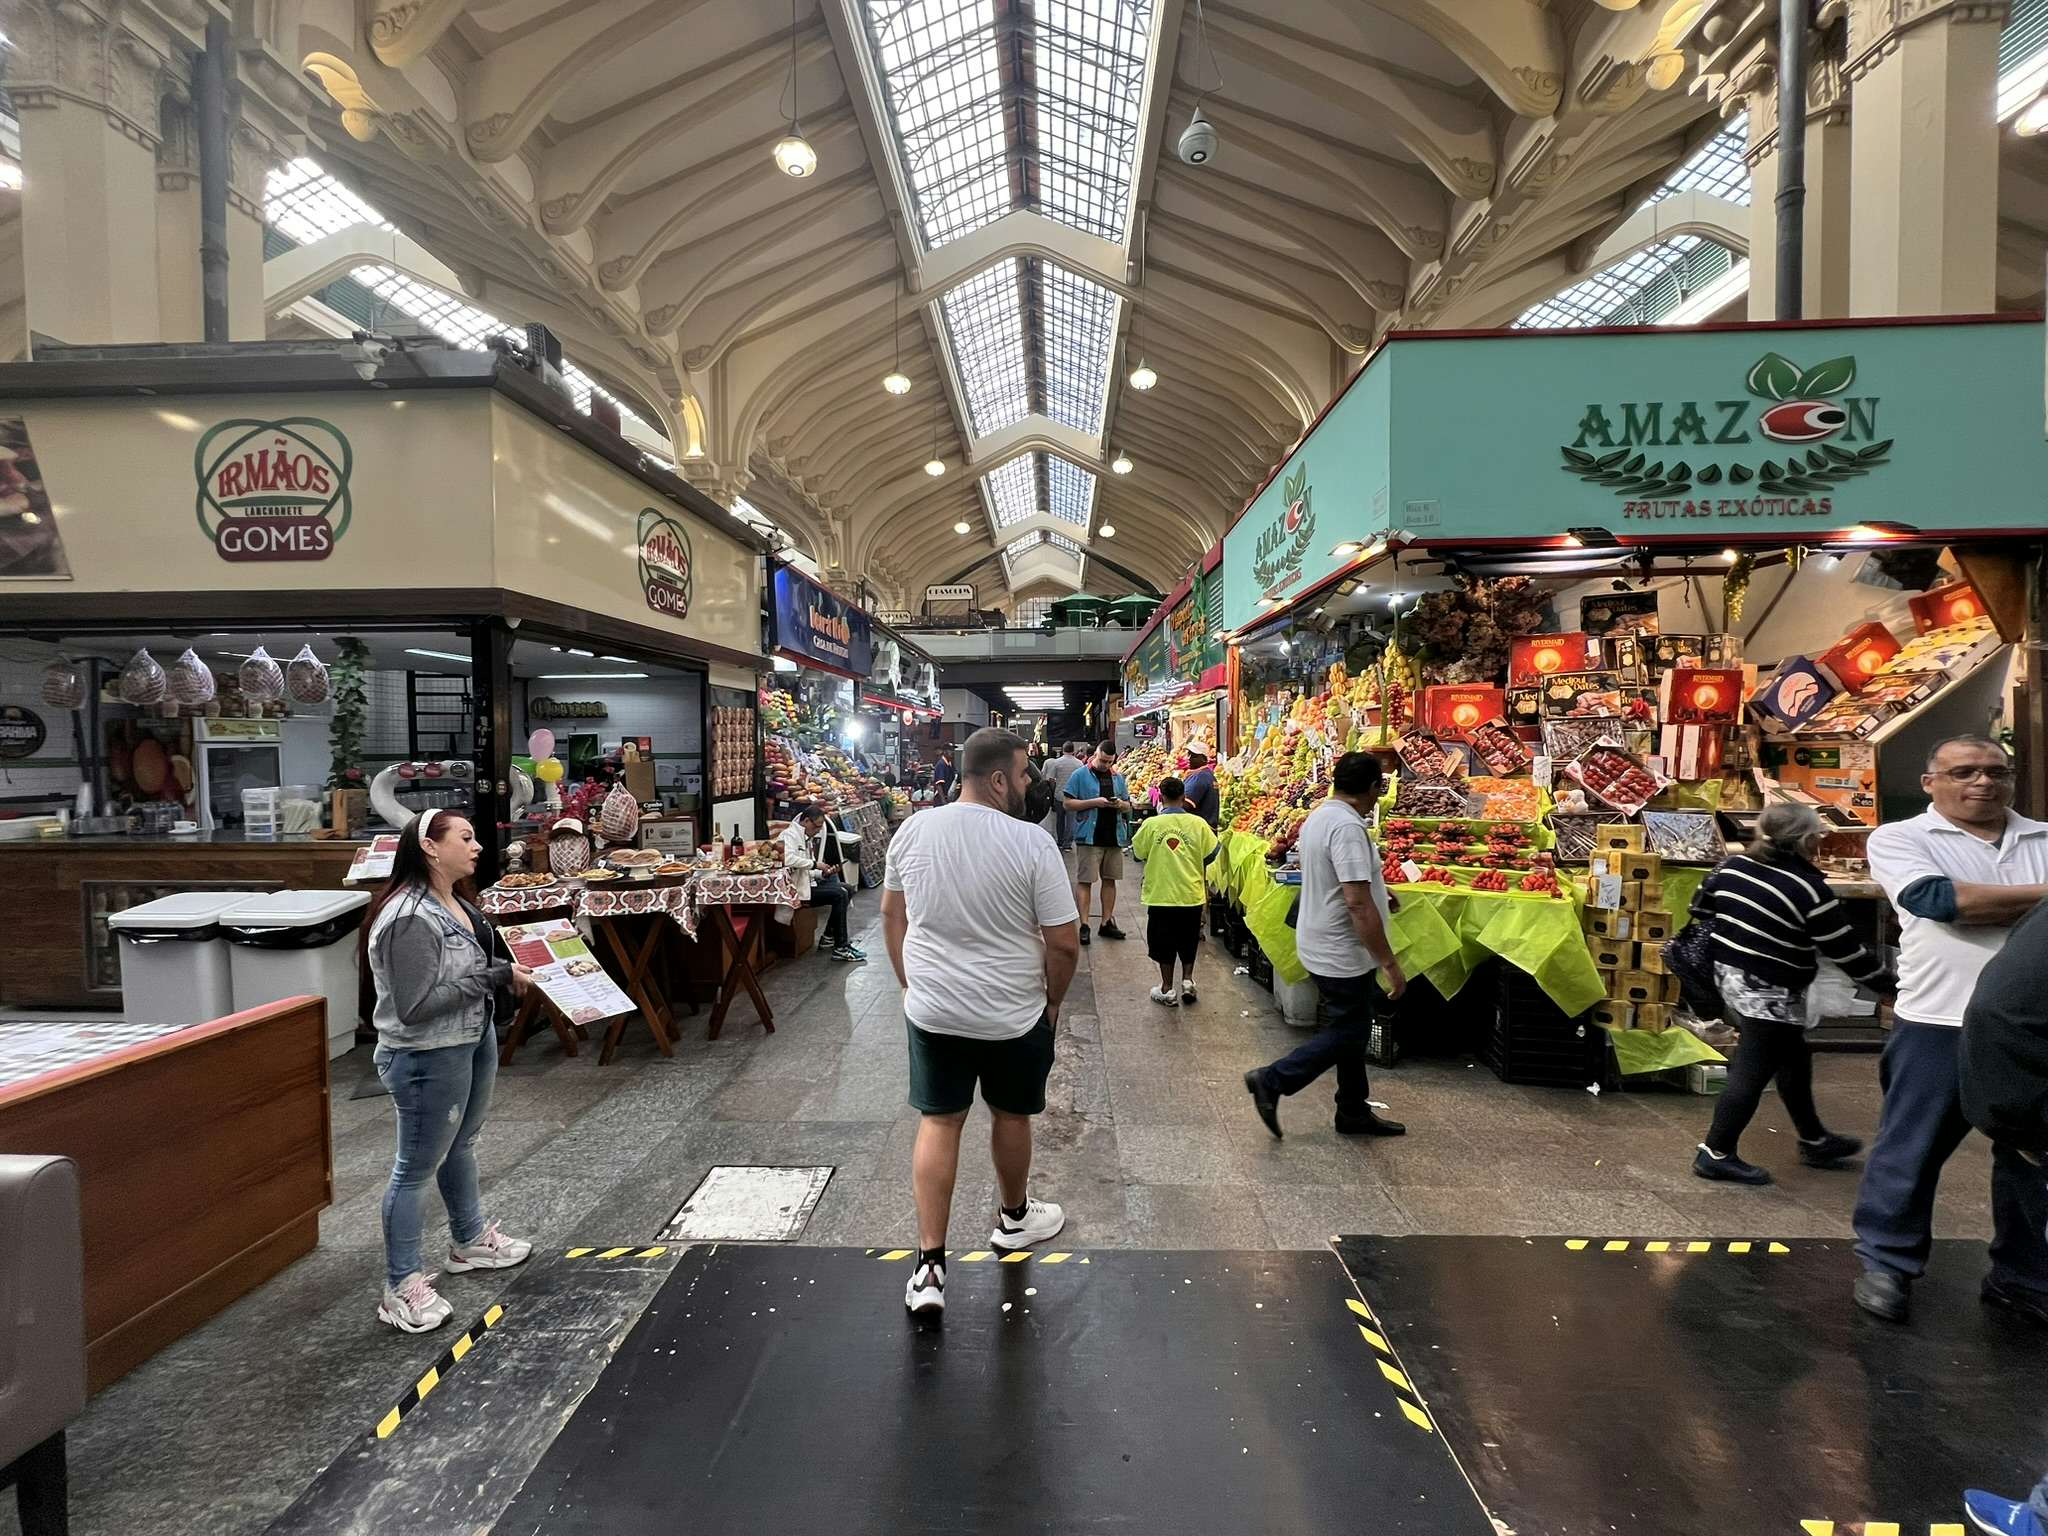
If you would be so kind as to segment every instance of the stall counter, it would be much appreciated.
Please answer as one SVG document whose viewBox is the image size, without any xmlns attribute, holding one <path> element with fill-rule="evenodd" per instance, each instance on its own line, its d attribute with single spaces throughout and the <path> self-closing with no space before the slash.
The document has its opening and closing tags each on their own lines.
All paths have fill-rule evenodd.
<svg viewBox="0 0 2048 1536">
<path fill-rule="evenodd" d="M 104 920 L 112 913 L 176 891 L 208 888 L 257 890 L 340 889 L 361 841 L 302 838 L 250 839 L 234 831 L 178 836 L 122 835 L 0 841 L 0 889 L 7 890 L 10 907 L 4 964 L 0 964 L 0 1006 L 28 1009 L 120 1007 L 119 962 Z"/>
</svg>

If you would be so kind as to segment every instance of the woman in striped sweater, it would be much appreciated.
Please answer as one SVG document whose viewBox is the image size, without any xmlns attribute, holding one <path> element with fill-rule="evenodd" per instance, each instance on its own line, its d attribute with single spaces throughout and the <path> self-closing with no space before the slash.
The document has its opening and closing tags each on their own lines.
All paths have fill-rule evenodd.
<svg viewBox="0 0 2048 1536">
<path fill-rule="evenodd" d="M 1737 1156 L 1738 1138 L 1756 1113 L 1764 1087 L 1775 1078 L 1781 1099 L 1797 1133 L 1801 1160 L 1816 1167 L 1836 1166 L 1863 1150 L 1859 1139 L 1826 1131 L 1814 1104 L 1806 995 L 1823 956 L 1872 989 L 1888 996 L 1897 989 L 1882 960 L 1860 943 L 1812 858 L 1824 829 L 1816 812 L 1804 805 L 1775 801 L 1762 812 L 1752 846 L 1722 863 L 1702 886 L 1697 909 L 1713 914 L 1715 977 L 1730 1021 L 1740 1029 L 1740 1042 L 1706 1139 L 1699 1146 L 1693 1169 L 1700 1177 L 1762 1186 L 1772 1175 Z"/>
</svg>

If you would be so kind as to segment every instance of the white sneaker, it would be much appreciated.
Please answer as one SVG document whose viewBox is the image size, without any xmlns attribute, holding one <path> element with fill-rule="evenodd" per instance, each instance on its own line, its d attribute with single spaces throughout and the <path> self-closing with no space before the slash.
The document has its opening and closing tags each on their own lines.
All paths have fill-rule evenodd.
<svg viewBox="0 0 2048 1536">
<path fill-rule="evenodd" d="M 1197 991 L 1194 983 L 1190 980 L 1183 980 L 1181 987 L 1180 1001 L 1185 1005 L 1191 1005 L 1196 1003 L 1198 999 Z"/>
<path fill-rule="evenodd" d="M 1178 1000 L 1174 993 L 1165 987 L 1154 985 L 1148 994 L 1151 1000 L 1164 1006 L 1171 1007 L 1178 1006 Z"/>
<path fill-rule="evenodd" d="M 943 1313 L 945 1304 L 944 1291 L 944 1270 L 942 1266 L 926 1262 L 918 1262 L 914 1266 L 906 1287 L 905 1305 L 912 1315 L 918 1317 L 934 1317 Z"/>
<path fill-rule="evenodd" d="M 396 1289 L 386 1287 L 378 1312 L 379 1321 L 409 1333 L 423 1333 L 437 1328 L 447 1321 L 452 1312 L 452 1305 L 436 1292 L 423 1274 L 416 1271 L 407 1277 Z"/>
<path fill-rule="evenodd" d="M 523 1262 L 531 1255 L 532 1245 L 528 1240 L 509 1237 L 501 1233 L 496 1222 L 491 1222 L 474 1243 L 450 1246 L 446 1268 L 450 1272 L 510 1268 Z"/>
<path fill-rule="evenodd" d="M 1055 1237 L 1064 1227 L 1065 1213 L 1061 1205 L 1029 1198 L 1021 1220 L 1014 1221 L 1005 1213 L 999 1210 L 998 1220 L 991 1234 L 990 1245 L 998 1250 L 1013 1251 Z"/>
</svg>

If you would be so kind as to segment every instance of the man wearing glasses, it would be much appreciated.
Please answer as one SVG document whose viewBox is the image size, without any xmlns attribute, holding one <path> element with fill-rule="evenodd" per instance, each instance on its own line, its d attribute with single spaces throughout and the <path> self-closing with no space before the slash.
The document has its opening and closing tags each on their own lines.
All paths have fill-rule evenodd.
<svg viewBox="0 0 2048 1536">
<path fill-rule="evenodd" d="M 1867 843 L 1872 873 L 1896 908 L 1901 924 L 1900 985 L 1893 1030 L 1882 1057 L 1883 1110 L 1853 1214 L 1862 1273 L 1853 1291 L 1857 1306 L 1879 1318 L 1903 1323 L 1909 1315 L 1911 1282 L 1924 1272 L 1931 1246 L 1933 1206 L 1941 1168 L 1970 1129 L 1959 1098 L 1959 1042 L 1963 1017 L 1980 973 L 2005 942 L 2010 928 L 2048 896 L 2048 825 L 2012 813 L 2013 769 L 2005 750 L 1987 738 L 1957 737 L 1935 745 L 1921 780 L 1932 807 L 1918 817 L 1873 831 Z M 1994 1235 L 1982 1300 L 2048 1325 L 2048 1197 L 2038 1172 L 2010 1148 L 1995 1145 L 1992 1184 Z"/>
</svg>

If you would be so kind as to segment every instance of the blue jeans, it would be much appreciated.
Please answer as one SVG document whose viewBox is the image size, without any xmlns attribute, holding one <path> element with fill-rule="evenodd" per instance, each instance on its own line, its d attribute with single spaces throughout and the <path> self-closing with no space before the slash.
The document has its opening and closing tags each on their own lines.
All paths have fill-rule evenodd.
<svg viewBox="0 0 2048 1536">
<path fill-rule="evenodd" d="M 1366 1058 L 1379 990 L 1375 972 L 1361 976 L 1336 978 L 1311 975 L 1329 1015 L 1326 1027 L 1288 1055 L 1264 1069 L 1264 1080 L 1275 1094 L 1285 1096 L 1300 1092 L 1333 1066 L 1337 1072 L 1336 1113 L 1341 1120 L 1371 1114 Z"/>
<path fill-rule="evenodd" d="M 410 1274 L 423 1270 L 421 1255 L 424 1193 L 429 1177 L 437 1179 L 455 1244 L 473 1243 L 483 1232 L 475 1144 L 491 1103 L 497 1068 L 496 1031 L 486 1027 L 472 1047 L 394 1051 L 380 1044 L 374 1055 L 374 1065 L 396 1108 L 396 1162 L 381 1206 L 389 1284 L 394 1288 Z"/>
<path fill-rule="evenodd" d="M 1959 1096 L 1959 1029 L 1898 1021 L 1884 1049 L 1879 1073 L 1883 1099 L 1880 1123 L 1866 1163 L 1853 1219 L 1857 1252 L 1865 1268 L 1888 1270 L 1910 1281 L 1924 1273 L 1931 1248 L 1933 1209 L 1940 1170 L 1970 1130 Z M 1990 1248 L 1991 1276 L 2003 1286 L 2048 1293 L 2048 1192 L 2037 1170 L 2010 1148 L 1994 1145 L 1992 1187 L 1994 1235 Z"/>
</svg>

